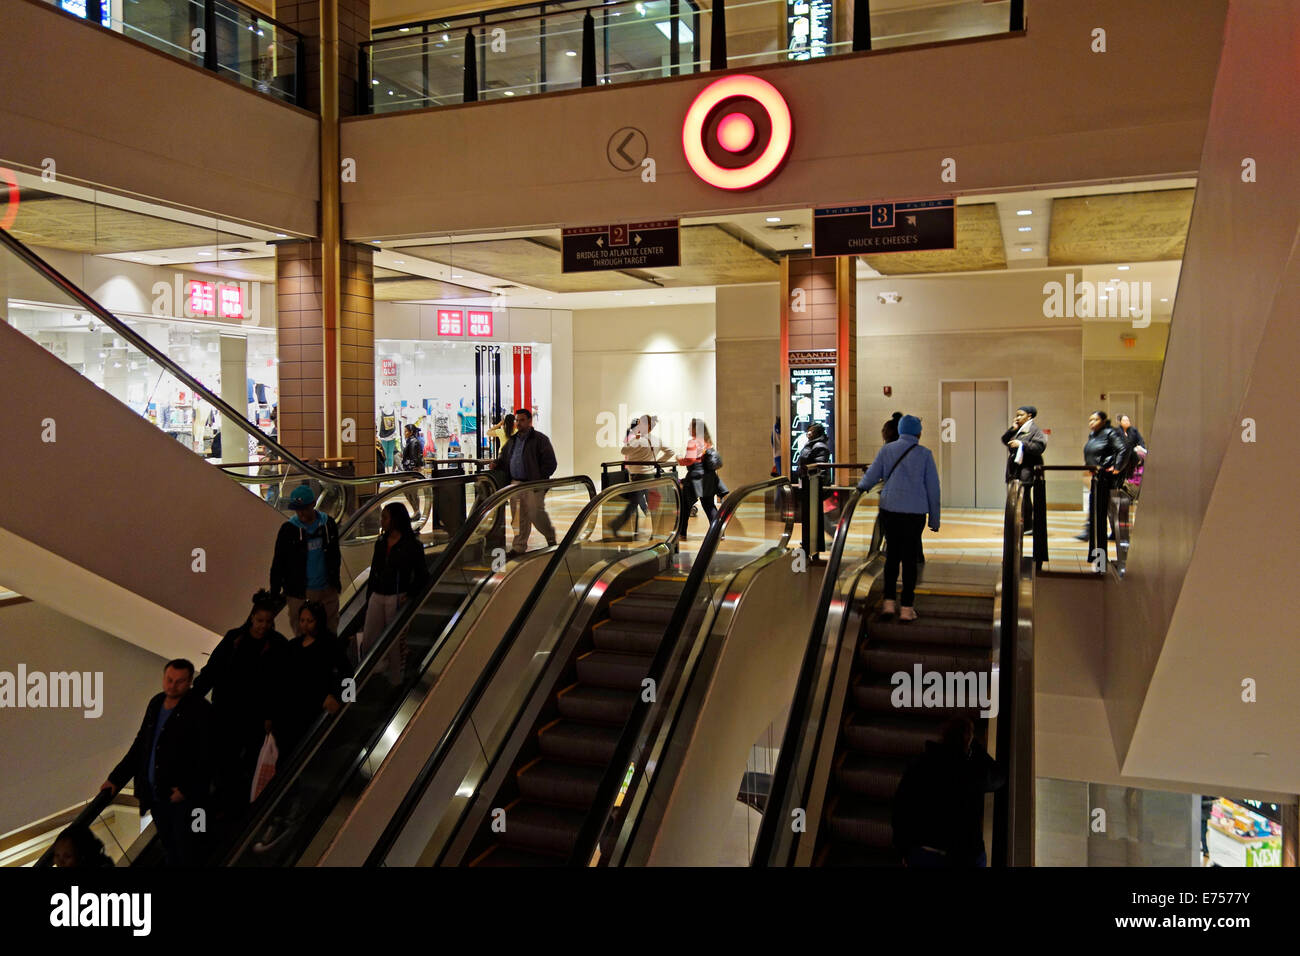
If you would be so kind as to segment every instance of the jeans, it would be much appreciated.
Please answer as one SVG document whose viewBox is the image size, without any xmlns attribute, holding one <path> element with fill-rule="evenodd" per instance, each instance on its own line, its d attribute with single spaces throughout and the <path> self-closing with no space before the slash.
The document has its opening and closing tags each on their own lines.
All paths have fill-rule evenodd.
<svg viewBox="0 0 1300 956">
<path fill-rule="evenodd" d="M 528 542 L 534 525 L 543 534 L 548 546 L 556 544 L 556 534 L 544 504 L 545 490 L 531 490 L 518 495 L 517 531 L 512 544 L 513 551 L 522 554 L 528 550 Z"/>
<path fill-rule="evenodd" d="M 882 508 L 879 513 L 886 542 L 886 559 L 884 571 L 884 600 L 895 600 L 897 596 L 897 578 L 901 564 L 903 583 L 901 601 L 903 607 L 912 607 L 914 600 L 914 592 L 917 576 L 917 560 L 921 535 L 925 526 L 926 515 L 888 511 Z"/>
<path fill-rule="evenodd" d="M 374 647 L 397 614 L 406 597 L 404 594 L 385 595 L 381 594 L 371 594 L 368 600 L 365 622 L 358 654 L 358 667 L 365 656 Z M 383 660 L 383 665 L 392 684 L 400 683 L 406 661 L 407 651 L 404 632 L 391 642 Z"/>
<path fill-rule="evenodd" d="M 645 492 L 636 492 L 622 496 L 628 502 L 621 513 L 611 521 L 610 528 L 614 533 L 618 533 L 629 521 L 635 517 L 638 510 L 648 514 L 648 507 Z M 629 475 L 630 482 L 634 482 L 651 480 L 654 476 L 650 474 L 634 474 Z"/>
</svg>

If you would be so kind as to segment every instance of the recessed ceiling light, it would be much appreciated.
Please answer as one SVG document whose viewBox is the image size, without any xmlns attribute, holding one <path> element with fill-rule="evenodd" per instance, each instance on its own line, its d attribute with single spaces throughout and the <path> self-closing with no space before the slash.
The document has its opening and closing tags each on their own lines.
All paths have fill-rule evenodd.
<svg viewBox="0 0 1300 956">
<path fill-rule="evenodd" d="M 1020 250 L 1023 253 L 1033 252 L 1033 247 L 1021 247 Z"/>
<path fill-rule="evenodd" d="M 573 57 L 577 56 L 576 51 L 572 50 L 566 50 L 565 55 L 569 57 Z"/>
<path fill-rule="evenodd" d="M 405 264 L 405 260 L 395 260 L 395 264 L 401 265 Z"/>
<path fill-rule="evenodd" d="M 1160 301 L 1163 302 L 1167 302 L 1169 301 L 1168 298 L 1161 298 Z"/>
<path fill-rule="evenodd" d="M 201 257 L 205 256 L 209 256 L 212 254 L 211 253 L 204 251 L 200 251 L 197 255 Z"/>
<path fill-rule="evenodd" d="M 381 241 L 377 240 L 376 240 L 372 242 L 376 245 L 381 245 Z"/>
<path fill-rule="evenodd" d="M 1017 228 L 1019 232 L 1028 232 L 1032 230 L 1032 227 L 1028 226 L 1022 226 Z"/>
<path fill-rule="evenodd" d="M 507 96 L 513 96 L 515 92 L 511 91 L 504 91 L 504 95 Z"/>
<path fill-rule="evenodd" d="M 1016 214 L 1019 216 L 1025 216 L 1032 215 L 1032 210 L 1026 209 L 1020 209 L 1022 210 L 1017 210 Z"/>
<path fill-rule="evenodd" d="M 379 80 L 377 79 L 372 79 L 372 85 L 379 85 Z"/>
<path fill-rule="evenodd" d="M 1131 267 L 1127 265 L 1121 265 L 1116 267 L 1118 271 L 1128 271 Z"/>
<path fill-rule="evenodd" d="M 765 221 L 769 223 L 777 223 L 781 222 L 781 218 L 773 216 L 768 216 Z"/>
<path fill-rule="evenodd" d="M 287 234 L 281 233 L 276 233 L 277 238 L 287 238 Z"/>
<path fill-rule="evenodd" d="M 442 35 L 442 39 L 444 42 L 448 42 L 450 38 L 449 39 L 449 34 L 445 33 Z"/>
<path fill-rule="evenodd" d="M 409 32 L 410 28 L 408 27 L 401 27 L 403 28 L 399 28 L 399 32 Z"/>
<path fill-rule="evenodd" d="M 812 247 L 812 243 L 804 243 L 802 248 L 810 248 Z"/>
<path fill-rule="evenodd" d="M 132 258 L 131 256 L 132 261 L 140 262 L 143 261 L 142 257 L 137 256 L 133 256 Z"/>
</svg>

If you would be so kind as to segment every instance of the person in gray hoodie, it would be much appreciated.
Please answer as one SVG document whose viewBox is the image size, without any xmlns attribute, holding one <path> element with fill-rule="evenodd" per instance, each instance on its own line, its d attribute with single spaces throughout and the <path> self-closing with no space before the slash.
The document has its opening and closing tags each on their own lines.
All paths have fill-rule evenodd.
<svg viewBox="0 0 1300 956">
<path fill-rule="evenodd" d="M 933 456 L 929 449 L 918 444 L 922 429 L 920 418 L 906 414 L 899 422 L 899 439 L 885 445 L 875 457 L 857 487 L 863 492 L 884 481 L 878 508 L 886 542 L 882 614 L 890 616 L 897 612 L 900 621 L 915 621 L 917 616 L 913 606 L 919 544 L 928 513 L 930 530 L 937 532 L 940 526 L 940 483 Z M 900 607 L 898 603 L 897 579 L 901 565 L 903 584 Z"/>
</svg>

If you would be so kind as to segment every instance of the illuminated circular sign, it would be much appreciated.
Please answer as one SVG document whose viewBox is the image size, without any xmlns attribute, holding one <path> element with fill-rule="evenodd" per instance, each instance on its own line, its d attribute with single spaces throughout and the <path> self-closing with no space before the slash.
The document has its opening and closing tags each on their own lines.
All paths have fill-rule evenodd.
<svg viewBox="0 0 1300 956">
<path fill-rule="evenodd" d="M 7 168 L 0 167 L 0 182 L 8 187 L 8 202 L 7 207 L 0 211 L 0 229 L 8 230 L 13 224 L 16 219 L 20 202 L 20 189 L 15 173 Z"/>
<path fill-rule="evenodd" d="M 682 139 L 685 156 L 693 171 L 707 183 L 721 189 L 738 190 L 753 188 L 773 176 L 787 157 L 792 140 L 793 126 L 788 103 L 770 83 L 751 75 L 737 75 L 715 80 L 699 94 L 688 109 L 683 125 Z"/>
</svg>

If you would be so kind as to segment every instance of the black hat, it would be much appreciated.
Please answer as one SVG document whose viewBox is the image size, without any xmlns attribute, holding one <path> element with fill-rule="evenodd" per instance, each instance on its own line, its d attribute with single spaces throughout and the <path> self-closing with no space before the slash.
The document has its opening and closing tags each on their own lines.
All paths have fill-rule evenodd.
<svg viewBox="0 0 1300 956">
<path fill-rule="evenodd" d="M 1036 417 L 1037 413 L 1037 407 L 1030 405 L 1023 405 L 1018 407 L 1018 410 L 1024 411 L 1032 418 Z"/>
</svg>

